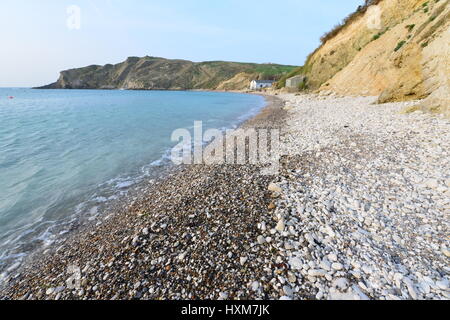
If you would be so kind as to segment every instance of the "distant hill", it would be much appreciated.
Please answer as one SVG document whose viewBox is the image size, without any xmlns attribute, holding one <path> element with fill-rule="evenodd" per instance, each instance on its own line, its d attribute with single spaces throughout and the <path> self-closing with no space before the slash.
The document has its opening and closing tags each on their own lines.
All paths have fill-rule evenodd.
<svg viewBox="0 0 450 320">
<path fill-rule="evenodd" d="M 115 65 L 109 64 L 104 66 L 94 65 L 82 68 L 62 71 L 57 82 L 39 88 L 44 89 L 105 89 L 156 90 L 180 90 L 203 89 L 241 90 L 248 88 L 251 79 L 264 79 L 277 80 L 297 67 L 274 64 L 262 64 L 214 61 L 197 63 L 185 60 L 172 60 L 156 57 L 147 57 L 142 58 L 132 57 L 121 63 Z"/>
</svg>

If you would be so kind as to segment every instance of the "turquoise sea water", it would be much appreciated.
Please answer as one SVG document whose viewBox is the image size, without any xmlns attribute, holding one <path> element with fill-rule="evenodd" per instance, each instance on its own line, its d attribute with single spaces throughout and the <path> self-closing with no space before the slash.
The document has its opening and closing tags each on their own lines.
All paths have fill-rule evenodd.
<svg viewBox="0 0 450 320">
<path fill-rule="evenodd" d="M 264 99 L 259 96 L 230 93 L 147 91 L 56 90 L 8 89 L 0 88 L 0 271 L 15 265 L 33 248 L 50 244 L 61 233 L 61 226 L 74 221 L 79 217 L 95 217 L 99 208 L 95 205 L 115 199 L 136 183 L 150 176 L 154 167 L 161 164 L 168 150 L 177 143 L 169 141 L 173 130 L 180 128 L 191 128 L 196 120 L 202 120 L 206 128 L 231 128 L 264 107 Z"/>
</svg>

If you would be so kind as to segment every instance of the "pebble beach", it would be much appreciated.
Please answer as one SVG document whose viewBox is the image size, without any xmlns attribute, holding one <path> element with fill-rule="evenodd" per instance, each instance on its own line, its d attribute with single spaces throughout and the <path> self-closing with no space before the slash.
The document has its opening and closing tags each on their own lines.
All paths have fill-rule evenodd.
<svg viewBox="0 0 450 320">
<path fill-rule="evenodd" d="M 268 107 L 242 126 L 281 129 L 281 172 L 277 175 L 265 176 L 258 165 L 187 166 L 179 167 L 120 202 L 99 220 L 76 231 L 62 243 L 35 257 L 2 280 L 0 299 L 48 300 L 137 299 L 149 300 L 186 299 L 239 300 L 249 299 L 288 300 L 421 300 L 450 299 L 450 121 L 442 116 L 417 112 L 405 114 L 400 111 L 415 105 L 416 101 L 375 105 L 376 97 L 341 97 L 326 93 L 305 95 L 285 94 L 267 97 Z M 78 270 L 74 286 L 73 269 Z"/>
</svg>

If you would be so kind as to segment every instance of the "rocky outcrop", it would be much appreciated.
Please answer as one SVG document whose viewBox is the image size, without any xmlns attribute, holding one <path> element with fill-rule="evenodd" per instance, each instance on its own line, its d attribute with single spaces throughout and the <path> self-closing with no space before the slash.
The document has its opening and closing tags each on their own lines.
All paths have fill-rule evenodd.
<svg viewBox="0 0 450 320">
<path fill-rule="evenodd" d="M 228 62 L 217 61 L 196 63 L 185 60 L 172 60 L 148 56 L 143 58 L 131 57 L 121 63 L 114 65 L 97 66 L 97 65 L 77 69 L 73 69 L 61 72 L 59 81 L 41 88 L 50 89 L 100 89 L 163 90 L 212 89 L 224 89 L 240 90 L 248 88 L 251 80 L 266 77 L 279 77 L 284 73 L 294 69 L 294 66 L 285 66 L 273 64 L 259 64 Z"/>
<path fill-rule="evenodd" d="M 449 0 L 382 0 L 380 1 L 368 1 L 368 6 L 351 16 L 343 26 L 326 38 L 323 44 L 308 59 L 301 72 L 308 77 L 308 88 L 313 90 L 330 91 L 345 95 L 379 95 L 379 103 L 407 100 L 425 99 L 419 108 L 430 111 L 450 114 L 449 94 L 450 54 L 449 48 L 450 38 L 450 11 Z"/>
</svg>

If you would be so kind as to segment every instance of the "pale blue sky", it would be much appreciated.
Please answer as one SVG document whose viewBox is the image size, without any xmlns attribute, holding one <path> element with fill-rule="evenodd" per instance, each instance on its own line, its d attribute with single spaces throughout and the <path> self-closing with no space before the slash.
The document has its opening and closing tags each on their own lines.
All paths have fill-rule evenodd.
<svg viewBox="0 0 450 320">
<path fill-rule="evenodd" d="M 0 0 L 0 87 L 45 85 L 56 80 L 61 70 L 95 64 L 117 63 L 130 56 L 155 56 L 186 59 L 195 61 L 218 60 L 250 62 L 269 62 L 298 65 L 303 64 L 306 56 L 319 45 L 319 37 L 365 1 L 360 0 L 215 0 L 73 0 Z M 71 4 L 81 7 L 81 30 L 70 30 L 66 25 L 68 15 L 66 11 Z"/>
</svg>

